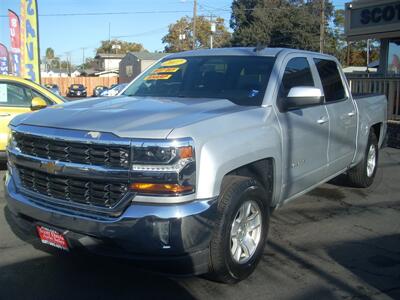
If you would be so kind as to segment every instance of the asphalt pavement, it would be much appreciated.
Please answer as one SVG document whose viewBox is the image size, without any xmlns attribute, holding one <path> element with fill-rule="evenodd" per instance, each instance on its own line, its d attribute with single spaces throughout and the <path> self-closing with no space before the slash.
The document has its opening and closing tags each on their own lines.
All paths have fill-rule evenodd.
<svg viewBox="0 0 400 300">
<path fill-rule="evenodd" d="M 379 169 L 374 184 L 367 189 L 346 188 L 341 177 L 320 187 L 274 212 L 267 247 L 261 262 L 253 275 L 239 284 L 230 286 L 212 282 L 200 277 L 174 278 L 153 274 L 137 269 L 129 262 L 93 256 L 75 256 L 45 253 L 18 239 L 11 231 L 4 217 L 5 203 L 0 187 L 0 299 L 165 299 L 330 299 L 400 299 L 400 150 L 386 148 L 381 152 Z"/>
</svg>

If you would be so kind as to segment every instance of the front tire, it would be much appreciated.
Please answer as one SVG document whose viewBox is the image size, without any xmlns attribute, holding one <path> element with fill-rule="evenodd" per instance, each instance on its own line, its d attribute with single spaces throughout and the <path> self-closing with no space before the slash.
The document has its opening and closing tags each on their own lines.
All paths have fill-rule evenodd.
<svg viewBox="0 0 400 300">
<path fill-rule="evenodd" d="M 351 185 L 355 187 L 360 187 L 365 188 L 370 186 L 373 182 L 376 173 L 378 162 L 379 150 L 377 137 L 373 131 L 370 131 L 367 145 L 364 156 L 361 162 L 354 167 L 348 171 L 348 180 Z"/>
<path fill-rule="evenodd" d="M 270 199 L 266 199 L 267 194 L 264 188 L 255 180 L 248 177 L 227 175 L 224 180 L 218 205 L 218 219 L 210 245 L 210 270 L 209 277 L 214 280 L 225 283 L 235 283 L 248 277 L 254 270 L 262 256 L 269 226 L 270 210 Z"/>
</svg>

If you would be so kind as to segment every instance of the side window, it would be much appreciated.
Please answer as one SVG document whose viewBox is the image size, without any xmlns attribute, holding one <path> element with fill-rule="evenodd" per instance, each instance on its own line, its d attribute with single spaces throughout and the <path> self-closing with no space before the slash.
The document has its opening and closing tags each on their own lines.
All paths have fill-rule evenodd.
<svg viewBox="0 0 400 300">
<path fill-rule="evenodd" d="M 54 103 L 46 97 L 32 89 L 31 92 L 32 94 L 32 98 L 37 97 L 42 98 L 40 99 L 46 100 L 44 101 L 48 104 L 46 105 L 53 105 Z"/>
<path fill-rule="evenodd" d="M 0 83 L 0 106 L 5 106 L 26 107 L 30 107 L 31 105 L 31 97 L 30 90 L 27 88 L 18 85 L 7 83 Z"/>
<path fill-rule="evenodd" d="M 286 98 L 291 88 L 299 86 L 304 86 L 313 87 L 315 86 L 311 71 L 310 66 L 306 58 L 302 57 L 297 57 L 299 58 L 294 58 L 289 61 L 287 65 L 283 76 L 282 81 L 280 88 L 280 98 Z"/>
<path fill-rule="evenodd" d="M 322 84 L 324 92 L 326 102 L 338 101 L 346 98 L 346 95 L 342 80 L 336 62 L 330 60 L 318 59 L 314 59 Z"/>
</svg>

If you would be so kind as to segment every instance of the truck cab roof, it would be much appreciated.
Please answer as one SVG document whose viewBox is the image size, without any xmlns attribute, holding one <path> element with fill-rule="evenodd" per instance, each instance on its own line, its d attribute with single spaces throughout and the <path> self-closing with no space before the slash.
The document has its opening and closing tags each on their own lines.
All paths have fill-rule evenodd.
<svg viewBox="0 0 400 300">
<path fill-rule="evenodd" d="M 181 57 L 198 56 L 258 56 L 277 57 L 280 55 L 286 55 L 292 53 L 303 53 L 309 55 L 319 56 L 323 56 L 330 59 L 335 59 L 333 56 L 316 52 L 309 51 L 297 49 L 285 48 L 256 47 L 232 47 L 230 48 L 199 49 L 186 51 L 172 54 L 167 56 L 168 59 Z"/>
</svg>

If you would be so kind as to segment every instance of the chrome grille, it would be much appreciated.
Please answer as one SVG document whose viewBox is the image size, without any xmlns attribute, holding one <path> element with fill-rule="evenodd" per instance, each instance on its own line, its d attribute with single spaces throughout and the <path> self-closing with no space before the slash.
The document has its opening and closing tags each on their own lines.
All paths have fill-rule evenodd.
<svg viewBox="0 0 400 300">
<path fill-rule="evenodd" d="M 112 168 L 119 168 L 128 169 L 129 167 L 130 155 L 130 147 L 125 145 L 107 145 L 78 142 L 71 142 L 52 139 L 16 132 L 15 131 L 14 137 L 18 147 L 22 153 L 33 156 L 46 159 L 83 164 L 102 166 Z"/>
<path fill-rule="evenodd" d="M 105 208 L 110 208 L 115 206 L 124 196 L 127 192 L 128 187 L 127 183 L 112 183 L 104 181 L 98 181 L 72 178 L 56 175 L 52 175 L 21 166 L 17 166 L 18 173 L 23 187 L 34 192 L 53 198 L 78 204 L 82 204 Z"/>
</svg>

